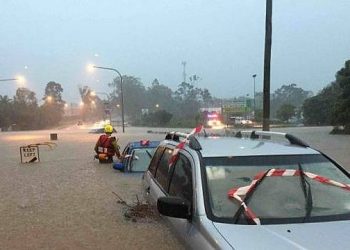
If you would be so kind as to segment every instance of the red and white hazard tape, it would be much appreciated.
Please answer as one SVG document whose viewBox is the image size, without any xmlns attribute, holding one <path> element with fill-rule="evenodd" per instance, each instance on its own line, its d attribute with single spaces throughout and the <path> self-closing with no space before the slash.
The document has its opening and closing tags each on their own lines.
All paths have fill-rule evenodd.
<svg viewBox="0 0 350 250">
<path fill-rule="evenodd" d="M 175 163 L 178 158 L 178 154 L 180 150 L 184 148 L 187 141 L 190 136 L 195 134 L 200 133 L 203 127 L 203 125 L 200 125 L 195 128 L 187 135 L 185 139 L 180 142 L 180 143 L 176 145 L 175 149 L 173 151 L 168 163 L 169 165 L 169 170 L 174 163 Z"/>
<path fill-rule="evenodd" d="M 245 215 L 250 219 L 257 225 L 259 225 L 261 224 L 260 220 L 256 215 L 246 204 L 242 199 L 237 193 L 233 193 L 231 196 L 229 195 L 230 198 L 233 198 L 240 202 L 240 207 L 243 206 Z"/>
<path fill-rule="evenodd" d="M 314 180 L 324 184 L 335 186 L 345 190 L 350 191 L 350 185 L 338 182 L 319 175 L 314 174 L 309 172 L 304 172 L 299 170 L 289 169 L 271 169 L 266 172 L 261 172 L 256 175 L 250 185 L 237 188 L 230 189 L 228 192 L 228 197 L 233 198 L 239 202 L 241 207 L 243 206 L 246 216 L 256 223 L 255 224 L 259 225 L 261 224 L 259 219 L 254 213 L 246 204 L 240 196 L 245 196 L 250 193 L 252 189 L 254 189 L 256 185 L 264 176 L 269 177 L 284 177 L 299 176 L 303 173 L 307 177 Z"/>
<path fill-rule="evenodd" d="M 190 134 L 188 134 L 187 138 L 192 135 L 199 133 L 200 133 L 203 128 L 203 125 L 199 125 L 191 131 Z"/>
</svg>

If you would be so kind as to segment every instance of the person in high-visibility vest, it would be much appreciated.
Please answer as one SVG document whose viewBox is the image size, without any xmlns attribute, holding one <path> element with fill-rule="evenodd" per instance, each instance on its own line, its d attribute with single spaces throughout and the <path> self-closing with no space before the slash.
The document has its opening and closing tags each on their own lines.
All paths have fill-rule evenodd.
<svg viewBox="0 0 350 250">
<path fill-rule="evenodd" d="M 99 159 L 100 163 L 112 163 L 113 161 L 113 156 L 116 155 L 120 160 L 121 156 L 120 151 L 120 147 L 117 142 L 117 139 L 113 136 L 111 136 L 114 130 L 112 126 L 107 124 L 104 128 L 104 130 L 105 134 L 100 136 L 96 144 L 94 149 L 97 155 L 95 157 Z"/>
</svg>

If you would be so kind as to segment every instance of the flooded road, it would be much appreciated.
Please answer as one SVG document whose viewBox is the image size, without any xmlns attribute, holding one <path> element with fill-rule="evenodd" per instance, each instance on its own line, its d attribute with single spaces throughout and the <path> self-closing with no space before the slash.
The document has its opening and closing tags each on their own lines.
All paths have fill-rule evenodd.
<svg viewBox="0 0 350 250">
<path fill-rule="evenodd" d="M 312 147 L 323 152 L 344 167 L 350 172 L 350 135 L 330 135 L 329 133 L 332 129 L 332 127 L 292 127 L 294 128 L 272 129 L 275 131 L 285 132 L 290 133 L 298 137 L 309 144 Z"/>
<path fill-rule="evenodd" d="M 93 147 L 99 135 L 87 133 L 88 129 L 73 129 L 49 131 L 14 132 L 0 133 L 0 188 L 1 192 L 0 215 L 0 249 L 183 249 L 182 245 L 174 238 L 169 229 L 162 221 L 148 222 L 130 222 L 123 217 L 125 207 L 117 202 L 114 191 L 129 203 L 136 202 L 136 195 L 141 195 L 141 180 L 140 175 L 123 174 L 112 169 L 110 165 L 101 165 L 93 159 Z M 345 167 L 350 171 L 350 136 L 339 135 L 329 135 L 330 127 L 304 128 L 298 128 L 278 129 L 278 131 L 288 132 L 300 137 L 314 147 L 323 151 Z M 48 141 L 51 132 L 58 132 L 57 147 L 52 150 L 44 147 L 40 149 L 41 163 L 29 164 L 20 164 L 19 147 L 26 144 Z M 118 134 L 120 138 L 119 143 L 123 148 L 128 141 L 144 139 L 163 139 L 163 135 L 146 133 L 147 128 L 130 128 L 126 127 L 126 134 Z"/>
<path fill-rule="evenodd" d="M 0 207 L 0 249 L 181 249 L 182 247 L 170 232 L 168 228 L 160 222 L 136 222 L 127 221 L 123 216 L 125 207 L 117 202 L 116 196 L 111 193 L 115 192 L 132 205 L 136 200 L 136 194 L 140 195 L 141 185 L 141 175 L 128 175 L 120 173 L 112 169 L 110 164 L 101 165 L 93 159 L 93 147 L 99 135 L 93 134 L 88 134 L 86 130 L 60 130 L 58 134 L 57 148 L 50 150 L 45 147 L 40 149 L 41 162 L 33 164 L 20 164 L 19 147 L 27 144 L 48 141 L 50 131 L 19 132 L 13 133 L 0 133 L 1 150 L 0 179 L 1 200 Z M 120 135 L 120 143 L 123 147 L 130 140 L 142 138 L 142 135 L 135 132 L 127 135 Z"/>
</svg>

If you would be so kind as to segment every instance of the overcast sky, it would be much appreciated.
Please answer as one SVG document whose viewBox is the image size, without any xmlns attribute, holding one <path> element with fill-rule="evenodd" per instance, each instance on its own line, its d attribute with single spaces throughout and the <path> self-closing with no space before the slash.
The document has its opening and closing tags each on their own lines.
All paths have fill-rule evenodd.
<svg viewBox="0 0 350 250">
<path fill-rule="evenodd" d="M 0 78 L 8 78 L 22 73 L 27 79 L 27 87 L 36 92 L 40 99 L 47 82 L 52 80 L 61 83 L 64 89 L 64 98 L 69 101 L 79 102 L 78 85 L 87 85 L 98 91 L 109 92 L 107 84 L 116 75 L 112 72 L 100 70 L 91 75 L 85 70 L 87 63 L 116 68 L 123 74 L 138 76 L 147 87 L 154 78 L 174 89 L 182 80 L 182 61 L 187 61 L 187 76 L 195 74 L 201 77 L 197 87 L 208 88 L 213 95 L 219 97 L 231 97 L 253 93 L 253 83 L 252 74 L 257 74 L 257 91 L 262 89 L 263 71 L 265 8 L 265 0 L 100 0 L 96 1 L 50 0 L 1 0 L 0 13 Z M 284 84 L 295 83 L 307 90 L 317 92 L 334 79 L 335 72 L 343 66 L 345 60 L 350 59 L 350 0 L 279 0 L 274 2 L 273 15 L 271 86 L 272 91 Z M 5 83 L 1 82 L 0 95 L 14 95 L 16 87 L 12 82 Z"/>
</svg>

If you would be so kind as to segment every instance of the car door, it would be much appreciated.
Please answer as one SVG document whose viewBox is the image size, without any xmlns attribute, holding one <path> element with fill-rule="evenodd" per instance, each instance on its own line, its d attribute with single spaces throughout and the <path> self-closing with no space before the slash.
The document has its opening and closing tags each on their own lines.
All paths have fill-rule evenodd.
<svg viewBox="0 0 350 250">
<path fill-rule="evenodd" d="M 154 174 L 151 178 L 149 190 L 150 195 L 151 199 L 154 204 L 156 203 L 158 198 L 167 195 L 168 183 L 168 178 L 170 173 L 169 170 L 169 160 L 172 154 L 173 150 L 167 147 L 165 147 L 157 165 L 154 171 L 155 171 Z"/>
<path fill-rule="evenodd" d="M 192 167 L 190 161 L 184 154 L 180 153 L 178 158 L 174 165 L 170 168 L 168 179 L 168 196 L 174 196 L 179 197 L 187 201 L 193 212 L 193 186 Z M 177 234 L 186 245 L 192 245 L 189 241 L 188 237 L 191 230 L 193 226 L 191 220 L 171 217 L 166 217 L 175 230 Z"/>
<path fill-rule="evenodd" d="M 164 196 L 170 195 L 180 197 L 186 200 L 191 205 L 193 216 L 191 220 L 185 219 L 175 218 L 164 216 L 163 218 L 168 221 L 178 237 L 187 247 L 194 249 L 211 249 L 211 243 L 204 237 L 197 227 L 199 222 L 197 217 L 194 216 L 194 194 L 193 190 L 194 184 L 194 175 L 193 170 L 194 162 L 190 155 L 185 151 L 180 153 L 178 159 L 171 168 L 169 168 L 168 161 L 172 153 L 172 149 L 163 146 L 159 146 L 156 151 L 153 157 L 148 170 L 144 176 L 145 182 L 145 187 L 148 192 L 148 197 L 151 203 L 156 204 L 158 198 Z M 164 180 L 164 176 L 167 176 L 167 181 Z"/>
<path fill-rule="evenodd" d="M 162 157 L 165 150 L 165 146 L 159 146 L 156 151 L 151 161 L 148 169 L 145 173 L 143 178 L 144 178 L 144 190 L 146 194 L 148 201 L 154 204 L 157 202 L 157 199 L 159 195 L 159 188 L 157 182 L 156 184 L 155 176 L 159 163 Z"/>
<path fill-rule="evenodd" d="M 176 196 L 185 199 L 189 204 L 193 204 L 192 172 L 192 168 L 189 160 L 184 154 L 180 153 L 178 158 L 176 162 L 169 168 L 169 160 L 172 154 L 173 149 L 169 148 L 165 148 L 162 155 L 159 160 L 155 172 L 154 176 L 151 177 L 150 186 L 150 195 L 152 202 L 156 203 L 158 198 L 169 195 L 172 196 Z M 185 219 L 174 218 L 168 217 L 163 217 L 169 221 L 179 238 L 185 243 L 187 242 L 188 235 L 192 228 L 192 224 L 189 220 Z"/>
<path fill-rule="evenodd" d="M 167 195 L 172 196 L 179 197 L 185 200 L 190 204 L 192 217 L 189 219 L 185 219 L 170 217 L 165 217 L 169 222 L 181 240 L 188 249 L 211 249 L 216 248 L 217 244 L 216 240 L 212 240 L 211 236 L 200 230 L 201 219 L 195 214 L 196 206 L 195 202 L 196 198 L 195 188 L 198 183 L 194 183 L 196 182 L 194 170 L 200 171 L 198 168 L 194 169 L 195 165 L 193 156 L 184 150 L 180 154 L 174 166 L 170 169 L 170 173 L 168 183 L 168 190 Z M 202 192 L 198 188 L 197 192 Z"/>
</svg>

